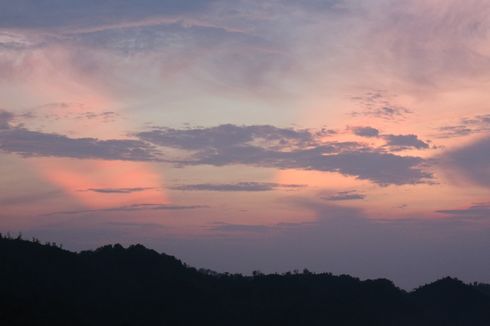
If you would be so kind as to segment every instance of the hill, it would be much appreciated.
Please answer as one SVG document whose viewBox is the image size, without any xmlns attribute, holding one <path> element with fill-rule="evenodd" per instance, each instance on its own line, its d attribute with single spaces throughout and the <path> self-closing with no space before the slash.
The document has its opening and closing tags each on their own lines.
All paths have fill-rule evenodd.
<svg viewBox="0 0 490 326">
<path fill-rule="evenodd" d="M 347 325 L 446 325 L 490 325 L 490 301 L 489 284 L 466 284 L 456 279 L 446 278 L 421 287 L 411 292 L 402 291 L 389 280 L 383 279 L 362 281 L 347 275 L 335 276 L 328 273 L 316 274 L 308 272 L 263 275 L 259 273 L 249 276 L 216 273 L 187 266 L 176 258 L 136 245 L 124 248 L 120 245 L 107 245 L 96 250 L 77 253 L 64 250 L 52 244 L 0 237 L 0 325 L 88 325 L 92 326 L 129 325 Z"/>
</svg>

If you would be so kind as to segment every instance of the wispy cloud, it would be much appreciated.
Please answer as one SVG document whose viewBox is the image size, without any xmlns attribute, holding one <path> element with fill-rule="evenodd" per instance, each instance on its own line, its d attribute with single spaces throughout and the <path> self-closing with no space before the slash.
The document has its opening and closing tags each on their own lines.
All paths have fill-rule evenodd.
<svg viewBox="0 0 490 326">
<path fill-rule="evenodd" d="M 65 211 L 61 211 L 44 214 L 44 216 L 61 215 L 68 215 L 79 214 L 92 213 L 115 212 L 128 212 L 150 210 L 190 210 L 206 208 L 210 206 L 202 205 L 184 205 L 162 204 L 151 204 L 144 203 L 140 204 L 135 204 L 124 206 L 96 209 L 88 209 Z"/>
<path fill-rule="evenodd" d="M 399 121 L 405 119 L 407 115 L 412 113 L 413 111 L 402 106 L 393 103 L 392 96 L 388 95 L 385 90 L 373 90 L 359 96 L 352 97 L 353 100 L 359 103 L 363 110 L 351 112 L 351 115 L 355 117 L 372 117 L 385 120 Z"/>
<path fill-rule="evenodd" d="M 366 195 L 353 190 L 354 191 L 344 191 L 333 194 L 321 196 L 321 198 L 330 201 L 344 201 L 357 200 L 361 200 L 366 198 Z"/>
<path fill-rule="evenodd" d="M 28 0 L 17 3 L 0 2 L 0 27 L 15 28 L 56 28 L 98 26 L 109 23 L 134 21 L 150 17 L 164 17 L 175 16 L 186 13 L 191 14 L 195 12 L 204 10 L 214 0 L 200 0 L 189 2 L 185 2 L 146 0 L 137 3 L 127 0 L 122 0 L 116 6 L 111 2 L 88 1 L 76 0 L 68 2 L 60 0 L 57 0 L 47 3 L 31 0 Z"/>
<path fill-rule="evenodd" d="M 294 184 L 281 184 L 277 183 L 257 182 L 239 182 L 237 183 L 212 183 L 192 184 L 178 185 L 169 188 L 171 189 L 185 191 L 205 191 L 228 192 L 256 192 L 271 191 L 281 189 L 296 189 L 306 187 L 306 185 Z"/>
<path fill-rule="evenodd" d="M 106 194 L 128 194 L 137 192 L 141 192 L 149 190 L 154 189 L 153 187 L 132 187 L 128 188 L 91 188 L 80 191 L 87 191 Z"/>
<path fill-rule="evenodd" d="M 54 190 L 50 191 L 35 193 L 25 194 L 14 196 L 4 197 L 0 199 L 0 205 L 21 205 L 32 204 L 32 203 L 51 199 L 58 196 L 62 194 L 62 191 L 58 190 Z"/>
<path fill-rule="evenodd" d="M 441 165 L 452 174 L 458 177 L 462 177 L 475 184 L 488 188 L 490 187 L 490 137 L 485 137 L 474 142 L 453 150 L 450 150 L 446 152 L 440 157 L 438 159 Z"/>
<path fill-rule="evenodd" d="M 466 218 L 482 218 L 490 220 L 490 203 L 480 203 L 469 207 L 461 209 L 452 209 L 438 210 L 435 212 L 439 213 L 452 216 Z"/>
<path fill-rule="evenodd" d="M 437 131 L 436 137 L 443 138 L 449 138 L 466 136 L 468 135 L 486 132 L 490 132 L 490 114 L 486 114 L 482 115 L 477 115 L 473 117 L 469 118 L 462 118 L 458 123 L 450 125 L 443 126 L 438 128 Z"/>
</svg>

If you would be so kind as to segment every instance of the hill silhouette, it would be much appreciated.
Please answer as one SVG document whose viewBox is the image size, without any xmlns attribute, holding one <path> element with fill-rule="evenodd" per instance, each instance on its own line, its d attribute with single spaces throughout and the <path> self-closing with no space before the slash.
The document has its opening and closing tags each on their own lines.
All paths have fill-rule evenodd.
<svg viewBox="0 0 490 326">
<path fill-rule="evenodd" d="M 490 286 L 486 284 L 466 284 L 456 279 L 445 278 L 409 292 L 399 289 L 391 281 L 384 279 L 362 281 L 347 275 L 335 276 L 329 273 L 315 274 L 306 270 L 302 272 L 265 275 L 257 272 L 252 276 L 212 272 L 189 267 L 176 258 L 136 245 L 125 248 L 120 245 L 108 245 L 95 250 L 76 253 L 64 250 L 54 244 L 43 244 L 33 241 L 0 237 L 0 325 L 10 326 L 23 325 L 105 325 L 284 325 L 432 325 L 473 325 L 490 325 Z"/>
</svg>

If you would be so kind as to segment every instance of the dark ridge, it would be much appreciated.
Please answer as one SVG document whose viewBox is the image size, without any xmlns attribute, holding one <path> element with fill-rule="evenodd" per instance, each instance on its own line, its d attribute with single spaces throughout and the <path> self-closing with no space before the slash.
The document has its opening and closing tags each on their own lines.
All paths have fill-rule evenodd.
<svg viewBox="0 0 490 326">
<path fill-rule="evenodd" d="M 490 326 L 490 284 L 466 284 L 456 279 L 445 278 L 419 288 L 411 292 L 402 291 L 389 280 L 383 279 L 362 281 L 347 275 L 334 276 L 328 273 L 315 274 L 308 271 L 266 275 L 256 272 L 251 276 L 200 270 L 187 266 L 173 256 L 158 253 L 141 245 L 135 245 L 125 248 L 120 245 L 107 245 L 95 250 L 75 253 L 64 250 L 55 244 L 43 244 L 18 238 L 0 237 L 0 325 L 10 326 L 25 325 L 75 326 L 148 325 L 349 325 L 446 326 L 459 325 Z"/>
</svg>

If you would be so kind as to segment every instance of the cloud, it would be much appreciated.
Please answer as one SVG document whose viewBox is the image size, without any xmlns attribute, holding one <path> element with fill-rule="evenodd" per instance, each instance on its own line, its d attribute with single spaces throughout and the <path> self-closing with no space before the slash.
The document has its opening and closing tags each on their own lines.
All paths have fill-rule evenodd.
<svg viewBox="0 0 490 326">
<path fill-rule="evenodd" d="M 71 138 L 63 135 L 33 131 L 22 128 L 11 128 L 0 130 L 0 150 L 9 153 L 15 153 L 27 157 L 45 156 L 64 157 L 84 159 L 124 160 L 135 161 L 145 161 L 158 160 L 158 154 L 154 147 L 140 140 L 123 139 L 101 140 L 94 138 Z"/>
<path fill-rule="evenodd" d="M 444 168 L 457 177 L 461 177 L 475 184 L 488 188 L 490 188 L 490 137 L 487 136 L 465 146 L 445 153 L 438 159 Z"/>
<path fill-rule="evenodd" d="M 353 133 L 358 136 L 370 138 L 375 138 L 382 137 L 386 142 L 385 146 L 389 147 L 393 151 L 398 151 L 406 149 L 414 148 L 419 149 L 425 149 L 429 148 L 429 145 L 423 141 L 419 139 L 417 135 L 412 134 L 406 135 L 395 135 L 391 134 L 387 135 L 381 135 L 378 129 L 372 127 L 366 126 L 368 127 L 357 127 L 353 128 Z"/>
<path fill-rule="evenodd" d="M 448 138 L 466 136 L 471 134 L 474 133 L 474 130 L 464 125 L 453 125 L 449 126 L 445 126 L 438 128 L 438 132 L 437 136 L 440 138 Z"/>
<path fill-rule="evenodd" d="M 355 127 L 353 130 L 354 134 L 363 137 L 378 137 L 379 135 L 379 130 L 375 128 L 369 127 Z"/>
<path fill-rule="evenodd" d="M 144 203 L 140 204 L 135 204 L 123 206 L 98 209 L 75 210 L 69 211 L 63 211 L 48 213 L 43 216 L 64 215 L 80 214 L 91 213 L 116 212 L 129 212 L 149 210 L 189 210 L 207 208 L 209 207 L 205 205 L 185 205 L 163 204 L 151 204 Z"/>
<path fill-rule="evenodd" d="M 383 90 L 372 90 L 360 96 L 356 96 L 351 98 L 361 105 L 362 109 L 361 111 L 355 111 L 350 114 L 355 117 L 363 116 L 372 117 L 380 119 L 397 121 L 398 120 L 404 120 L 406 116 L 412 112 L 412 111 L 404 107 L 394 104 L 392 97 Z"/>
<path fill-rule="evenodd" d="M 387 1 L 388 6 L 383 6 L 383 19 L 379 19 L 375 25 L 375 29 L 379 33 L 372 33 L 371 44 L 380 48 L 376 53 L 377 64 L 380 69 L 389 67 L 402 79 L 427 90 L 451 83 L 453 88 L 456 83 L 462 81 L 464 86 L 471 82 L 478 85 L 487 78 L 490 67 L 490 63 L 488 59 L 488 48 L 481 44 L 488 44 L 490 37 L 488 30 L 489 24 L 486 18 L 490 13 L 490 6 L 487 0 L 473 0 L 470 5 L 457 0 L 437 1 L 429 1 L 417 0 L 400 2 Z"/>
<path fill-rule="evenodd" d="M 335 194 L 327 196 L 322 196 L 321 198 L 326 200 L 333 201 L 342 201 L 357 200 L 361 200 L 366 198 L 366 195 L 359 193 L 355 191 L 342 191 L 344 192 L 339 192 Z"/>
<path fill-rule="evenodd" d="M 10 127 L 10 122 L 14 119 L 15 115 L 10 112 L 4 110 L 0 110 L 0 130 L 3 129 L 9 129 Z"/>
<path fill-rule="evenodd" d="M 134 187 L 130 188 L 91 188 L 81 191 L 87 191 L 99 193 L 110 194 L 126 194 L 138 192 L 141 192 L 149 190 L 154 189 L 153 187 Z"/>
<path fill-rule="evenodd" d="M 403 107 L 385 106 L 384 107 L 378 108 L 374 110 L 365 111 L 363 114 L 369 116 L 386 119 L 388 120 L 392 120 L 405 117 L 406 114 L 412 113 L 413 112 Z"/>
<path fill-rule="evenodd" d="M 290 128 L 280 128 L 269 125 L 263 125 L 241 126 L 229 124 L 225 124 L 214 127 L 204 128 L 173 129 L 171 128 L 162 128 L 135 134 L 140 138 L 158 145 L 188 150 L 197 150 L 205 148 L 227 148 L 249 143 L 255 143 L 271 149 L 283 149 L 293 147 L 302 147 L 316 143 L 315 134 L 308 130 L 298 130 Z"/>
<path fill-rule="evenodd" d="M 387 141 L 386 146 L 389 146 L 393 150 L 401 150 L 413 148 L 420 149 L 425 149 L 429 148 L 429 145 L 418 138 L 416 135 L 411 134 L 409 135 L 384 135 L 383 138 Z"/>
<path fill-rule="evenodd" d="M 469 118 L 464 118 L 460 119 L 459 123 L 454 125 L 448 125 L 440 127 L 437 130 L 438 132 L 436 136 L 440 138 L 448 138 L 465 136 L 478 133 L 486 132 L 490 131 L 490 114 L 486 114 L 482 115 L 477 115 L 473 117 Z"/>
<path fill-rule="evenodd" d="M 465 218 L 477 218 L 490 219 L 490 203 L 480 203 L 467 208 L 459 209 L 437 210 L 436 212 L 442 214 Z"/>
<path fill-rule="evenodd" d="M 334 154 L 328 154 L 331 149 L 320 146 L 312 149 L 304 150 L 298 150 L 286 152 L 265 150 L 259 147 L 246 146 L 221 149 L 215 152 L 200 152 L 193 156 L 193 160 L 179 161 L 182 165 L 199 165 L 204 164 L 218 166 L 237 164 L 286 169 L 298 169 L 337 172 L 346 175 L 355 176 L 360 179 L 368 180 L 382 185 L 395 184 L 413 184 L 423 182 L 431 178 L 430 174 L 421 170 L 423 159 L 416 157 L 397 155 L 375 151 L 347 151 Z"/>
<path fill-rule="evenodd" d="M 205 191 L 228 192 L 254 192 L 271 191 L 283 188 L 284 189 L 296 189 L 301 188 L 307 185 L 293 184 L 281 184 L 277 183 L 255 182 L 237 182 L 239 183 L 215 184 L 210 183 L 196 184 L 190 184 L 175 186 L 170 188 L 170 189 L 186 191 Z"/>
<path fill-rule="evenodd" d="M 51 199 L 58 196 L 62 194 L 63 192 L 59 190 L 53 190 L 51 191 L 42 192 L 38 193 L 24 194 L 16 196 L 6 197 L 0 199 L 0 205 L 21 205 L 32 204 L 36 202 L 47 200 Z"/>
<path fill-rule="evenodd" d="M 94 138 L 71 138 L 63 135 L 33 131 L 18 127 L 0 130 L 0 150 L 9 153 L 14 153 L 27 157 L 46 156 L 88 159 L 143 161 L 155 161 L 172 163 L 178 166 L 201 165 L 223 166 L 228 165 L 244 165 L 283 169 L 297 169 L 336 172 L 383 185 L 394 184 L 414 184 L 424 182 L 433 177 L 422 169 L 424 162 L 422 158 L 410 156 L 401 156 L 386 152 L 384 148 L 375 148 L 356 142 L 346 142 L 324 141 L 325 130 L 281 128 L 268 125 L 239 126 L 228 124 L 215 127 L 178 129 L 162 128 L 136 133 L 137 139 L 117 139 L 101 140 Z M 403 142 L 396 137 L 392 142 L 393 146 L 421 146 L 408 135 L 409 141 Z M 183 154 L 178 158 L 171 158 L 172 149 L 182 150 Z M 249 184 L 248 187 L 257 187 L 258 185 Z"/>
<path fill-rule="evenodd" d="M 136 2 L 129 0 L 121 0 L 116 3 L 109 1 L 83 0 L 73 0 L 68 2 L 63 0 L 44 1 L 28 0 L 21 0 L 14 2 L 4 1 L 0 2 L 0 27 L 15 28 L 50 28 L 72 26 L 98 26 L 110 23 L 119 23 L 127 21 L 133 21 L 151 17 L 166 17 L 203 11 L 213 0 L 180 1 L 166 0 L 144 0 Z"/>
<path fill-rule="evenodd" d="M 355 176 L 360 179 L 369 180 L 382 185 L 393 184 L 413 184 L 423 182 L 431 178 L 431 174 L 423 171 L 421 166 L 425 161 L 419 157 L 401 156 L 386 152 L 383 148 L 371 148 L 364 144 L 355 142 L 326 142 L 322 140 L 323 131 L 305 130 L 299 130 L 269 126 L 248 126 L 222 125 L 217 127 L 203 128 L 171 129 L 167 128 L 137 133 L 136 136 L 155 145 L 186 150 L 192 153 L 183 159 L 173 160 L 177 164 L 182 166 L 191 165 L 211 165 L 215 166 L 234 165 L 245 165 L 286 169 L 298 169 L 337 172 L 346 175 Z"/>
</svg>

